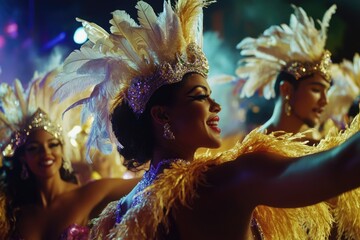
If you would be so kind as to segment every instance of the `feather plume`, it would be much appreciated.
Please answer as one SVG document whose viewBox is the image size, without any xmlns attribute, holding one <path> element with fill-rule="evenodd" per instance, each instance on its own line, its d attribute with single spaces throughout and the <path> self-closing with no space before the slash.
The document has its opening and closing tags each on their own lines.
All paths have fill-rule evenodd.
<svg viewBox="0 0 360 240">
<path fill-rule="evenodd" d="M 110 34 L 95 24 L 79 19 L 87 32 L 90 41 L 83 45 L 80 50 L 76 50 L 65 60 L 63 69 L 53 85 L 56 89 L 54 99 L 62 100 L 75 96 L 80 92 L 86 92 L 83 98 L 69 104 L 67 110 L 83 104 L 82 114 L 83 120 L 91 115 L 94 119 L 89 135 L 88 146 L 95 146 L 106 152 L 111 151 L 109 142 L 114 142 L 121 147 L 113 134 L 109 117 L 113 108 L 114 98 L 119 97 L 125 99 L 127 91 L 135 78 L 142 77 L 151 84 L 154 80 L 150 77 L 159 66 L 164 63 L 174 64 L 177 56 L 184 54 L 188 45 L 195 41 L 201 46 L 202 32 L 199 27 L 201 24 L 202 8 L 214 1 L 202 0 L 179 0 L 174 10 L 169 1 L 164 1 L 164 10 L 157 16 L 151 6 L 143 1 L 138 1 L 136 5 L 138 24 L 125 11 L 117 10 L 112 12 Z"/>
<path fill-rule="evenodd" d="M 79 18 L 76 18 L 77 21 L 82 23 L 82 27 L 83 26 L 85 31 L 91 42 L 95 43 L 100 39 L 107 38 L 109 35 L 104 29 L 97 25 L 93 23 L 91 23 Z"/>
<path fill-rule="evenodd" d="M 289 62 L 297 61 L 300 62 L 315 62 L 320 61 L 325 50 L 326 32 L 332 15 L 336 9 L 335 5 L 329 8 L 324 15 L 322 22 L 320 22 L 321 28 L 319 31 L 315 26 L 314 20 L 310 17 L 308 17 L 306 13 L 302 8 L 292 5 L 295 14 L 291 14 L 289 25 L 283 24 L 276 26 L 272 26 L 264 31 L 262 35 L 256 39 L 254 38 L 246 38 L 240 42 L 237 46 L 240 51 L 242 58 L 239 62 L 241 64 L 236 71 L 239 77 L 247 79 L 240 95 L 249 97 L 258 91 L 263 93 L 266 98 L 275 97 L 275 92 L 273 89 L 276 78 L 280 71 L 284 70 Z M 265 89 L 267 89 L 271 92 L 266 93 Z M 257 74 L 252 72 L 260 72 Z"/>
<path fill-rule="evenodd" d="M 327 36 L 327 30 L 329 26 L 330 21 L 332 16 L 336 11 L 337 8 L 336 5 L 332 5 L 326 13 L 325 13 L 321 22 L 319 21 L 320 26 L 321 24 L 321 34 L 325 43 Z"/>
<path fill-rule="evenodd" d="M 202 42 L 195 38 L 200 34 L 202 34 L 202 9 L 215 1 L 207 0 L 193 1 L 183 0 L 178 0 L 175 7 L 177 15 L 178 15 L 181 23 L 181 27 L 186 41 L 189 42 L 196 42 L 200 46 L 202 46 Z"/>
<path fill-rule="evenodd" d="M 9 128 L 13 131 L 16 131 L 16 129 L 7 119 L 7 118 L 4 113 L 0 112 L 0 121 L 6 126 L 0 126 L 2 128 Z"/>
<path fill-rule="evenodd" d="M 71 114 L 61 117 L 68 103 L 64 101 L 61 105 L 58 101 L 53 101 L 52 98 L 54 91 L 52 84 L 59 71 L 59 67 L 48 72 L 40 74 L 35 73 L 33 79 L 29 82 L 28 86 L 25 90 L 19 80 L 15 80 L 13 87 L 4 83 L 0 85 L 0 106 L 2 106 L 0 113 L 0 133 L 1 131 L 0 145 L 1 151 L 8 146 L 12 140 L 14 133 L 23 131 L 27 122 L 39 108 L 46 113 L 47 113 L 52 122 L 61 124 L 64 132 L 65 133 L 69 132 L 75 125 L 80 125 L 80 109 L 75 109 L 71 111 Z M 65 159 L 70 160 L 75 156 L 76 149 L 74 149 L 66 133 L 62 138 L 65 142 L 64 147 Z M 70 101 L 83 97 L 81 94 L 76 96 L 72 99 L 67 99 Z"/>
<path fill-rule="evenodd" d="M 157 17 L 153 9 L 148 3 L 141 1 L 139 1 L 136 6 L 136 8 L 138 11 L 138 19 L 140 23 L 141 26 L 145 29 L 149 30 L 152 34 L 149 35 L 156 37 L 155 38 L 155 40 L 162 41 L 162 31 L 158 24 L 157 23 Z"/>
<path fill-rule="evenodd" d="M 355 100 L 360 94 L 360 56 L 357 52 L 353 57 L 353 61 L 348 60 L 344 59 L 341 63 L 332 65 L 331 72 L 333 84 L 329 90 L 327 95 L 328 99 L 328 103 L 323 112 L 321 117 L 324 121 L 330 118 L 335 121 L 337 125 L 341 126 L 345 126 L 348 124 L 347 119 L 348 112 L 352 104 Z"/>
<path fill-rule="evenodd" d="M 22 87 L 21 83 L 17 78 L 15 81 L 14 87 L 15 85 L 15 93 L 18 99 L 19 103 L 22 113 L 22 115 L 25 115 L 27 112 L 27 107 L 25 101 L 24 91 Z"/>
</svg>

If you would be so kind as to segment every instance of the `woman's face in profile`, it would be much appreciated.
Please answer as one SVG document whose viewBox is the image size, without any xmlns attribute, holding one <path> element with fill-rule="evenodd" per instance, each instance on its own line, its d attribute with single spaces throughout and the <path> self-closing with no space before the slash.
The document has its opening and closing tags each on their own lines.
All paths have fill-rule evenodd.
<svg viewBox="0 0 360 240">
<path fill-rule="evenodd" d="M 313 127 L 319 124 L 320 118 L 323 111 L 328 102 L 327 97 L 327 92 L 330 87 L 330 83 L 318 74 L 314 74 L 314 75 L 310 77 L 300 81 L 297 88 L 294 92 L 291 105 L 293 109 L 293 114 L 295 114 L 305 122 L 309 127 Z"/>
<path fill-rule="evenodd" d="M 63 155 L 62 150 L 62 145 L 60 140 L 56 138 L 45 130 L 40 129 L 32 132 L 27 139 L 23 149 L 25 149 L 24 156 L 24 160 L 32 173 L 38 178 L 48 178 L 53 176 L 59 173 L 59 170 L 62 164 L 62 159 Z"/>
<path fill-rule="evenodd" d="M 184 75 L 182 86 L 176 93 L 174 97 L 175 101 L 169 110 L 170 114 L 170 120 L 171 130 L 173 131 L 177 141 L 184 147 L 188 146 L 189 148 L 194 147 L 196 148 L 200 147 L 215 148 L 219 147 L 221 143 L 220 134 L 221 130 L 218 126 L 219 120 L 218 112 L 221 110 L 220 106 L 211 97 L 211 90 L 206 80 L 202 75 L 194 73 Z"/>
</svg>

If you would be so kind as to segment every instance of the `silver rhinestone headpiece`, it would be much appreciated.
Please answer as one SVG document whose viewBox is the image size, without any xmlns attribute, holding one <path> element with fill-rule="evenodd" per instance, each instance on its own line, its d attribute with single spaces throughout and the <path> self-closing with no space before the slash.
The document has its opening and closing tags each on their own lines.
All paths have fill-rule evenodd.
<svg viewBox="0 0 360 240">
<path fill-rule="evenodd" d="M 159 65 L 151 76 L 143 76 L 133 79 L 126 96 L 128 103 L 134 112 L 138 115 L 143 113 L 150 98 L 155 91 L 164 85 L 180 82 L 185 74 L 193 72 L 201 74 L 203 77 L 207 77 L 209 69 L 208 62 L 203 52 L 195 43 L 192 43 L 187 46 L 186 52 L 180 55 L 177 55 L 175 63 L 166 62 Z"/>
<path fill-rule="evenodd" d="M 331 80 L 330 68 L 332 63 L 331 58 L 331 53 L 327 50 L 325 50 L 320 61 L 316 62 L 306 62 L 292 61 L 287 64 L 284 70 L 286 72 L 294 76 L 296 80 L 300 79 L 300 78 L 308 76 L 315 73 L 318 73 L 328 81 L 330 82 Z"/>
<path fill-rule="evenodd" d="M 23 128 L 18 131 L 14 132 L 13 136 L 12 136 L 10 144 L 11 148 L 7 147 L 6 150 L 7 152 L 3 154 L 10 155 L 12 155 L 14 150 L 25 143 L 28 136 L 29 136 L 31 132 L 35 130 L 42 129 L 48 132 L 58 139 L 63 143 L 62 126 L 59 124 L 52 122 L 47 114 L 39 108 L 38 108 L 34 114 L 29 118 Z"/>
</svg>

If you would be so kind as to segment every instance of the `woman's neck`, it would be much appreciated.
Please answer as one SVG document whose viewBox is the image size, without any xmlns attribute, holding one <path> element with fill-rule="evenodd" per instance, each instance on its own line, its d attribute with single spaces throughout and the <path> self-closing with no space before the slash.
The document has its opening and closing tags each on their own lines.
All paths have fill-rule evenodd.
<svg viewBox="0 0 360 240">
<path fill-rule="evenodd" d="M 187 151 L 189 152 L 183 151 L 164 151 L 163 149 L 159 150 L 155 149 L 151 163 L 151 165 L 155 166 L 155 167 L 161 162 L 165 160 L 178 159 L 180 159 L 188 162 L 192 161 L 194 157 L 195 151 Z"/>
<path fill-rule="evenodd" d="M 289 116 L 287 116 L 283 109 L 281 104 L 279 104 L 279 103 L 275 105 L 274 111 L 270 119 L 262 125 L 261 129 L 266 130 L 268 134 L 269 133 L 277 131 L 282 131 L 290 133 L 298 133 L 306 130 L 310 128 L 298 117 L 293 114 Z"/>
<path fill-rule="evenodd" d="M 55 198 L 65 192 L 67 188 L 67 183 L 60 178 L 60 176 L 58 177 L 54 177 L 46 179 L 38 179 L 37 184 L 38 189 L 39 193 L 39 198 L 40 204 L 44 207 L 46 207 L 50 205 Z"/>
<path fill-rule="evenodd" d="M 269 133 L 277 131 L 283 131 L 289 133 L 294 133 L 294 134 L 305 131 L 306 130 L 310 128 L 305 124 L 303 122 L 297 121 L 293 119 L 287 118 L 289 119 L 284 119 L 281 121 L 274 121 L 273 119 L 269 119 L 261 128 Z"/>
</svg>

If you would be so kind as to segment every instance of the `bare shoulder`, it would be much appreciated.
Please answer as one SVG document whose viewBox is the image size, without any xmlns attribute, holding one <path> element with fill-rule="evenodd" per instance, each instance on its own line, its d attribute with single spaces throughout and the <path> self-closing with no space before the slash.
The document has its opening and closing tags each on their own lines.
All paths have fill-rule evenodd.
<svg viewBox="0 0 360 240">
<path fill-rule="evenodd" d="M 210 194 L 220 202 L 226 203 L 228 205 L 233 205 L 231 204 L 246 206 L 251 206 L 258 203 L 253 200 L 258 198 L 254 197 L 259 194 L 266 185 L 267 181 L 279 175 L 288 166 L 292 159 L 266 152 L 256 152 L 252 153 L 248 153 L 240 155 L 236 159 L 211 167 L 206 174 L 206 178 L 208 187 L 204 187 L 203 190 L 206 194 Z"/>
<path fill-rule="evenodd" d="M 209 169 L 207 176 L 208 181 L 215 185 L 225 183 L 228 181 L 231 181 L 235 178 L 244 180 L 265 175 L 274 174 L 288 165 L 294 159 L 263 151 L 259 151 L 240 155 L 235 159 L 215 166 Z"/>
</svg>

